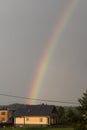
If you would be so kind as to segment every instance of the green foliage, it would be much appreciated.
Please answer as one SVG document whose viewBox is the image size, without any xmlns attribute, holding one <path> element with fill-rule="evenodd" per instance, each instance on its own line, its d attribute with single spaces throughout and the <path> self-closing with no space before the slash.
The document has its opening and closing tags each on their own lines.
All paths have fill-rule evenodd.
<svg viewBox="0 0 87 130">
<path fill-rule="evenodd" d="M 64 107 L 63 106 L 59 106 L 58 108 L 57 106 L 58 116 L 58 123 L 64 125 L 71 125 L 72 123 L 72 125 L 76 123 L 78 120 L 79 111 L 78 111 L 76 107 L 72 107 L 68 106 Z"/>
<path fill-rule="evenodd" d="M 81 124 L 77 126 L 73 129 L 76 130 L 87 130 L 86 126 Z"/>
<path fill-rule="evenodd" d="M 61 123 L 63 119 L 65 112 L 65 111 L 64 107 L 60 106 L 59 105 L 57 112 L 58 110 L 58 122 Z"/>
<path fill-rule="evenodd" d="M 82 98 L 81 98 L 78 100 L 80 104 L 80 107 L 79 105 L 78 109 L 80 113 L 79 118 L 78 116 L 78 121 L 77 125 L 74 130 L 87 130 L 86 126 L 87 128 L 86 123 L 87 125 L 87 89 L 85 93 L 84 92 Z"/>
<path fill-rule="evenodd" d="M 79 100 L 80 105 L 79 109 L 83 115 L 84 114 L 87 115 L 87 89 L 85 93 L 83 93 L 83 97 L 80 99 Z"/>
<path fill-rule="evenodd" d="M 59 128 L 51 127 L 53 128 L 49 127 L 25 127 L 23 128 L 0 128 L 0 130 L 73 130 L 73 128 Z"/>
<path fill-rule="evenodd" d="M 81 118 L 80 116 L 81 122 L 84 122 L 86 125 L 87 121 L 87 89 L 85 93 L 84 92 L 82 98 L 80 99 L 79 100 L 80 105 L 79 108 Z"/>
</svg>

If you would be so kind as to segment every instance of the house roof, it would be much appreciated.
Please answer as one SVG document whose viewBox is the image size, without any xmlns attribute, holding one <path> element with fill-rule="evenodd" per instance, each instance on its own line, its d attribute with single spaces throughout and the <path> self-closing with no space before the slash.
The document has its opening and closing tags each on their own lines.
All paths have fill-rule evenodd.
<svg viewBox="0 0 87 130">
<path fill-rule="evenodd" d="M 28 105 L 30 106 L 25 106 L 17 109 L 15 113 L 15 117 L 26 116 L 51 116 L 52 114 L 53 112 L 54 114 L 55 108 L 55 107 L 51 105 Z"/>
</svg>

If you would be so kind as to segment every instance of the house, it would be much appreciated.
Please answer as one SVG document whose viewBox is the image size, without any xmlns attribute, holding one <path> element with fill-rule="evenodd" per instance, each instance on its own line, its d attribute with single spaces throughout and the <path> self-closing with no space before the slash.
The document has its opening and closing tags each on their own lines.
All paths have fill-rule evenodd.
<svg viewBox="0 0 87 130">
<path fill-rule="evenodd" d="M 7 122 L 9 117 L 9 113 L 7 109 L 0 109 L 0 123 L 2 123 Z"/>
<path fill-rule="evenodd" d="M 7 108 L 1 108 L 0 111 L 0 127 L 7 126 L 14 126 L 14 114 L 15 110 Z"/>
<path fill-rule="evenodd" d="M 14 123 L 14 115 L 15 109 L 7 108 L 1 108 L 0 111 L 0 123 L 8 123 L 6 122 L 10 123 Z"/>
<path fill-rule="evenodd" d="M 16 126 L 19 125 L 53 125 L 57 123 L 57 114 L 56 107 L 51 105 L 46 105 L 42 104 L 44 105 L 31 105 L 20 108 L 17 109 L 15 113 L 14 123 Z"/>
</svg>

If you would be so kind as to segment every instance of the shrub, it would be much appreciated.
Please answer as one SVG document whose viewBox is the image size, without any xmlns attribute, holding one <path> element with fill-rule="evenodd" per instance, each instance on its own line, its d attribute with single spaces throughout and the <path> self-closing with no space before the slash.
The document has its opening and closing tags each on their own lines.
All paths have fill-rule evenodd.
<svg viewBox="0 0 87 130">
<path fill-rule="evenodd" d="M 86 126 L 81 124 L 77 126 L 73 129 L 76 130 L 87 130 Z"/>
</svg>

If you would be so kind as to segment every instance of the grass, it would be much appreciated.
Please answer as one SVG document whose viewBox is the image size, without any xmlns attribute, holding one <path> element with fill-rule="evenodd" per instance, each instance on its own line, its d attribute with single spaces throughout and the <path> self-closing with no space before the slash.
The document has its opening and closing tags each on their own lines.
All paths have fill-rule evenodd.
<svg viewBox="0 0 87 130">
<path fill-rule="evenodd" d="M 8 127 L 4 128 L 0 128 L 0 130 L 73 130 L 73 128 L 56 128 L 52 127 L 54 128 L 48 127 L 30 127 L 18 128 L 11 127 L 7 128 Z"/>
</svg>

